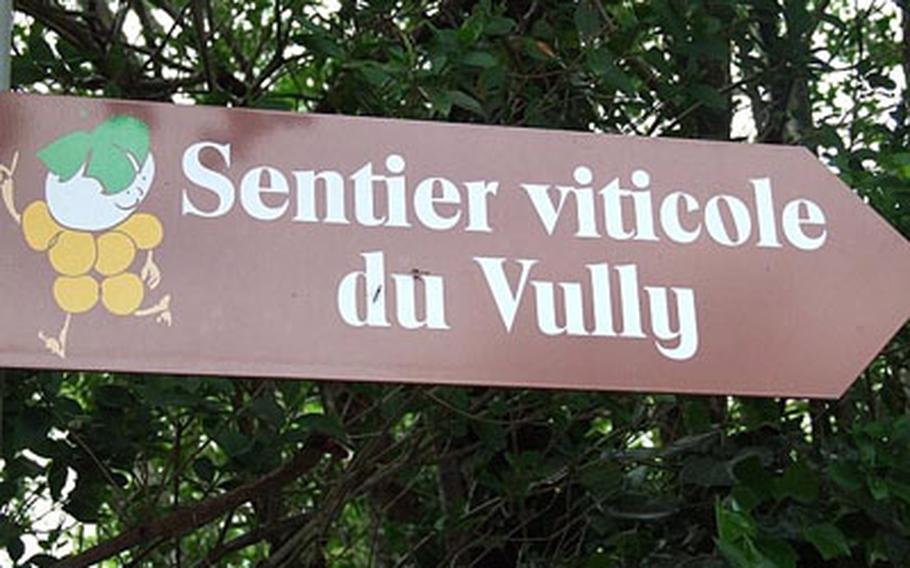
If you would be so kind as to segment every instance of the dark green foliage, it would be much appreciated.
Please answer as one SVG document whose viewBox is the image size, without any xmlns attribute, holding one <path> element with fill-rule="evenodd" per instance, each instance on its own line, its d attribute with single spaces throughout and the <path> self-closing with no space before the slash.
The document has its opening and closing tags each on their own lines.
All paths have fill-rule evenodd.
<svg viewBox="0 0 910 568">
<path fill-rule="evenodd" d="M 146 540 L 108 561 L 108 565 L 416 566 L 753 567 L 910 566 L 910 346 L 906 329 L 892 340 L 842 399 L 834 402 L 633 395 L 80 373 L 7 371 L 1 380 L 0 547 L 18 565 L 47 566 L 65 545 L 79 552 L 179 510 L 237 490 L 290 463 L 299 450 L 319 441 L 326 456 L 292 481 L 168 538 Z M 55 3 L 23 0 L 16 30 L 13 87 L 24 90 L 283 109 L 654 135 L 802 144 L 813 150 L 905 236 L 910 236 L 910 99 L 899 78 L 910 72 L 910 50 L 894 38 L 910 27 L 906 6 L 880 3 L 770 1 L 534 2 L 370 0 L 327 7 L 299 0 L 235 2 L 160 1 Z M 51 505 L 67 513 L 61 523 L 37 519 Z"/>
</svg>

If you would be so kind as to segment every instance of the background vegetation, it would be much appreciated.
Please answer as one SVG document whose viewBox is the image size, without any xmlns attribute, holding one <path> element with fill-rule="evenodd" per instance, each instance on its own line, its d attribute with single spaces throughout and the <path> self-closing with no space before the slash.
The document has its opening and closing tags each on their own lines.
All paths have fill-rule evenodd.
<svg viewBox="0 0 910 568">
<path fill-rule="evenodd" d="M 111 566 L 585 566 L 760 566 L 910 566 L 910 335 L 905 328 L 878 356 L 843 399 L 834 402 L 450 388 L 10 370 L 3 373 L 0 493 L 0 564 L 77 566 L 101 559 Z M 322 4 L 300 0 L 16 0 L 13 89 L 26 91 L 610 132 L 804 145 L 813 150 L 905 236 L 910 236 L 910 9 L 906 0 L 582 1 L 361 0 Z"/>
</svg>

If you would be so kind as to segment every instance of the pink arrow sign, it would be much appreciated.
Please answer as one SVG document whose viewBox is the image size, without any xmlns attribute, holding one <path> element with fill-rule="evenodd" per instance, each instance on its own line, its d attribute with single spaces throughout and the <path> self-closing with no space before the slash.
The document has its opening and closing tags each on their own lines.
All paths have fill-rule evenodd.
<svg viewBox="0 0 910 568">
<path fill-rule="evenodd" d="M 3 95 L 0 99 L 2 209 L 0 213 L 0 366 L 661 392 L 838 397 L 910 315 L 910 245 L 803 148 L 640 138 L 522 129 L 248 111 L 74 98 Z"/>
</svg>

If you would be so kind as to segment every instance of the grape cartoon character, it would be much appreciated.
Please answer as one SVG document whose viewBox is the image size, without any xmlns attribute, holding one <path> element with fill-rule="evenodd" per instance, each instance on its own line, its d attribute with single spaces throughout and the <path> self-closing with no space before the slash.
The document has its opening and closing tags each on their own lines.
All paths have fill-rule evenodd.
<svg viewBox="0 0 910 568">
<path fill-rule="evenodd" d="M 163 295 L 156 303 L 143 307 L 147 294 L 158 287 L 162 277 L 153 252 L 163 239 L 163 227 L 154 215 L 135 212 L 151 190 L 156 164 L 149 148 L 149 134 L 147 124 L 131 116 L 114 116 L 90 131 L 77 131 L 64 135 L 39 151 L 38 158 L 49 169 L 45 182 L 45 199 L 32 202 L 19 214 L 15 208 L 13 178 L 18 160 L 18 151 L 9 167 L 0 165 L 0 188 L 6 210 L 22 228 L 26 242 L 33 250 L 46 253 L 51 266 L 57 274 L 52 286 L 53 299 L 65 315 L 63 327 L 52 337 L 39 330 L 38 336 L 48 350 L 62 358 L 66 356 L 67 336 L 73 316 L 90 311 L 99 304 L 114 316 L 155 317 L 157 322 L 171 326 L 170 294 Z M 137 273 L 134 266 L 142 252 L 146 255 Z"/>
</svg>

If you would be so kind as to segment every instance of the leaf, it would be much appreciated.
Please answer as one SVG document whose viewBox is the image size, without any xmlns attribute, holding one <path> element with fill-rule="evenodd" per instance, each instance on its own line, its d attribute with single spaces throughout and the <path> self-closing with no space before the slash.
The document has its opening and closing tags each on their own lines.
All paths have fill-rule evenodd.
<svg viewBox="0 0 910 568">
<path fill-rule="evenodd" d="M 787 468 L 781 478 L 776 480 L 777 493 L 780 498 L 788 497 L 805 504 L 810 504 L 817 500 L 819 489 L 818 481 L 814 472 L 810 469 L 803 462 L 799 462 Z"/>
<path fill-rule="evenodd" d="M 381 89 L 393 82 L 393 77 L 379 64 L 372 62 L 368 62 L 357 65 L 358 71 L 371 86 Z"/>
<path fill-rule="evenodd" d="M 600 15 L 593 5 L 591 0 L 586 0 L 579 3 L 574 14 L 574 21 L 577 29 L 582 36 L 592 37 L 598 35 L 601 31 L 602 24 Z"/>
<path fill-rule="evenodd" d="M 48 485 L 52 498 L 56 501 L 60 501 L 62 490 L 67 479 L 68 471 L 67 465 L 59 460 L 55 459 L 52 463 L 48 473 Z"/>
<path fill-rule="evenodd" d="M 834 463 L 828 469 L 829 477 L 838 485 L 849 492 L 857 491 L 863 488 L 864 484 L 864 480 L 862 474 L 855 464 L 849 463 Z"/>
<path fill-rule="evenodd" d="M 456 33 L 458 40 L 464 45 L 474 45 L 481 37 L 484 30 L 485 20 L 480 13 L 476 12 L 467 18 Z"/>
<path fill-rule="evenodd" d="M 73 132 L 58 139 L 38 152 L 38 156 L 48 169 L 64 181 L 71 179 L 88 160 L 86 175 L 99 181 L 107 194 L 115 194 L 128 188 L 135 178 L 139 166 L 145 162 L 149 152 L 149 140 L 148 127 L 141 121 L 125 114 L 108 119 L 89 133 L 82 131 Z"/>
<path fill-rule="evenodd" d="M 887 483 L 882 479 L 878 477 L 869 477 L 866 481 L 870 492 L 875 500 L 880 501 L 886 500 L 890 495 L 890 491 Z"/>
<path fill-rule="evenodd" d="M 296 102 L 294 96 L 291 96 L 278 93 L 274 93 L 260 98 L 255 101 L 255 108 L 273 110 L 294 111 L 296 108 Z"/>
<path fill-rule="evenodd" d="M 137 171 L 125 153 L 119 147 L 109 144 L 95 144 L 93 147 L 92 156 L 85 175 L 96 179 L 101 183 L 105 193 L 110 195 L 118 193 L 128 188 L 135 178 Z"/>
<path fill-rule="evenodd" d="M 10 501 L 16 494 L 17 487 L 15 483 L 11 482 L 0 482 L 0 503 L 5 503 Z M 0 527 L 2 527 L 2 515 L 0 515 Z"/>
<path fill-rule="evenodd" d="M 429 98 L 433 109 L 442 116 L 445 117 L 450 113 L 452 105 L 452 100 L 448 91 L 437 91 L 433 90 L 429 92 Z"/>
<path fill-rule="evenodd" d="M 344 50 L 339 43 L 336 42 L 334 38 L 319 27 L 314 25 L 312 33 L 302 34 L 296 37 L 296 40 L 315 53 L 324 54 L 330 57 L 341 58 L 345 56 Z"/>
<path fill-rule="evenodd" d="M 613 506 L 607 508 L 608 513 L 612 516 L 618 519 L 640 521 L 658 521 L 676 515 L 679 511 L 679 503 L 670 500 L 657 498 L 649 499 L 637 499 L 632 496 L 630 496 L 621 502 Z"/>
<path fill-rule="evenodd" d="M 890 78 L 880 73 L 875 73 L 867 76 L 867 80 L 872 87 L 888 90 L 896 90 L 896 83 Z"/>
<path fill-rule="evenodd" d="M 750 543 L 742 542 L 734 542 L 719 540 L 717 544 L 718 549 L 722 555 L 724 557 L 737 568 L 754 568 L 754 554 L 744 546 Z"/>
<path fill-rule="evenodd" d="M 74 489 L 69 495 L 66 503 L 63 508 L 68 513 L 78 520 L 85 523 L 97 523 L 100 519 L 100 509 L 105 497 L 103 494 L 103 488 L 97 484 L 84 481 L 80 472 L 80 476 Z"/>
<path fill-rule="evenodd" d="M 603 80 L 606 84 L 631 96 L 636 95 L 636 89 L 635 84 L 631 77 L 628 75 L 617 66 L 615 60 L 616 58 L 607 48 L 603 47 L 596 50 L 589 52 L 586 59 L 586 64 L 589 70 Z"/>
<path fill-rule="evenodd" d="M 803 535 L 806 540 L 812 543 L 826 561 L 841 556 L 850 556 L 850 547 L 843 532 L 835 525 L 831 523 L 823 523 L 810 526 L 804 529 Z"/>
<path fill-rule="evenodd" d="M 61 560 L 55 557 L 48 554 L 36 554 L 27 559 L 27 563 L 32 566 L 39 568 L 51 567 L 57 564 Z"/>
<path fill-rule="evenodd" d="M 230 429 L 219 432 L 214 436 L 214 440 L 218 445 L 229 457 L 234 458 L 241 456 L 249 450 L 252 445 L 252 441 L 239 432 Z"/>
<path fill-rule="evenodd" d="M 6 550 L 10 558 L 15 562 L 23 555 L 24 551 L 24 545 L 20 537 L 15 537 L 8 542 L 6 546 Z"/>
<path fill-rule="evenodd" d="M 136 401 L 136 399 L 130 390 L 122 385 L 110 384 L 101 384 L 96 387 L 93 393 L 96 405 L 103 408 L 108 408 L 118 410 L 124 410 L 131 407 Z"/>
<path fill-rule="evenodd" d="M 750 430 L 756 430 L 763 427 L 768 428 L 778 429 L 778 422 L 780 418 L 777 404 L 774 400 L 768 399 L 746 399 L 741 402 L 745 422 Z"/>
<path fill-rule="evenodd" d="M 80 404 L 71 398 L 59 395 L 54 402 L 54 413 L 69 420 L 83 415 L 83 410 Z"/>
<path fill-rule="evenodd" d="M 663 457 L 667 457 L 697 453 L 703 453 L 707 452 L 716 445 L 719 438 L 717 430 L 713 430 L 708 432 L 702 432 L 698 434 L 693 434 L 676 439 L 664 450 L 660 453 Z"/>
<path fill-rule="evenodd" d="M 582 568 L 613 568 L 619 565 L 610 556 L 601 552 L 596 552 L 588 557 L 582 565 Z"/>
<path fill-rule="evenodd" d="M 280 426 L 284 421 L 284 412 L 274 399 L 274 396 L 260 396 L 253 400 L 250 406 L 253 413 L 259 418 L 265 422 L 275 427 Z"/>
<path fill-rule="evenodd" d="M 796 568 L 797 564 L 797 555 L 793 548 L 785 540 L 772 538 L 758 539 L 755 543 L 757 550 L 761 555 L 763 562 L 759 565 L 777 568 Z"/>
<path fill-rule="evenodd" d="M 549 44 L 541 40 L 536 40 L 535 44 L 538 50 L 549 58 L 556 59 L 557 57 L 555 52 Z"/>
<path fill-rule="evenodd" d="M 730 473 L 726 462 L 709 457 L 697 457 L 688 459 L 680 473 L 680 482 L 686 484 L 708 487 L 729 486 L 733 484 L 733 478 Z"/>
<path fill-rule="evenodd" d="M 579 475 L 579 480 L 581 484 L 602 498 L 613 494 L 619 490 L 622 486 L 623 476 L 623 472 L 619 465 L 611 461 L 598 461 L 583 469 Z"/>
<path fill-rule="evenodd" d="M 39 24 L 30 27 L 30 32 L 27 42 L 28 50 L 27 55 L 41 67 L 47 68 L 55 63 L 57 58 L 50 46 L 45 39 L 48 35 L 45 27 Z"/>
<path fill-rule="evenodd" d="M 729 105 L 728 99 L 716 89 L 707 85 L 698 84 L 691 87 L 690 91 L 693 97 L 708 108 L 721 109 L 726 109 Z"/>
<path fill-rule="evenodd" d="M 28 448 L 33 449 L 39 446 L 46 438 L 49 430 L 52 424 L 50 415 L 42 409 L 38 408 L 29 408 L 18 421 L 14 423 L 10 437 L 9 443 L 15 448 Z M 34 464 L 30 460 L 22 459 L 23 464 Z"/>
<path fill-rule="evenodd" d="M 902 482 L 890 479 L 886 482 L 889 489 L 889 493 L 900 499 L 906 503 L 910 504 L 910 485 Z"/>
<path fill-rule="evenodd" d="M 498 63 L 497 58 L 489 52 L 473 51 L 465 55 L 461 60 L 463 64 L 470 66 L 482 68 L 488 68 L 495 67 Z"/>
<path fill-rule="evenodd" d="M 30 58 L 24 57 L 17 57 L 13 56 L 11 72 L 12 74 L 12 83 L 14 86 L 23 85 L 31 85 L 45 79 L 48 74 L 42 68 L 35 64 L 35 61 Z"/>
<path fill-rule="evenodd" d="M 346 440 L 346 435 L 343 425 L 337 417 L 316 413 L 310 413 L 299 418 L 296 422 L 301 429 L 308 432 L 313 432 L 325 435 L 338 440 Z"/>
<path fill-rule="evenodd" d="M 461 91 L 453 91 L 448 91 L 448 95 L 451 99 L 453 105 L 478 115 L 483 116 L 484 112 L 482 107 L 479 101 L 467 94 Z"/>
<path fill-rule="evenodd" d="M 753 520 L 750 515 L 737 511 L 732 510 L 719 501 L 715 506 L 715 514 L 717 526 L 717 530 L 720 540 L 724 542 L 734 542 L 744 538 L 750 538 L 755 536 L 757 531 Z"/>
<path fill-rule="evenodd" d="M 761 459 L 756 455 L 750 455 L 736 462 L 732 469 L 734 477 L 742 484 L 759 496 L 769 496 L 773 493 L 775 480 L 762 464 Z"/>
<path fill-rule="evenodd" d="M 33 477 L 42 474 L 45 469 L 33 461 L 21 455 L 6 464 L 6 468 L 4 472 L 4 477 L 11 479 L 18 477 Z"/>
<path fill-rule="evenodd" d="M 676 11 L 671 3 L 666 0 L 654 0 L 650 5 L 658 17 L 663 28 L 667 31 L 669 35 L 675 38 L 685 38 L 687 32 L 685 28 L 684 21 Z"/>
<path fill-rule="evenodd" d="M 62 181 L 66 182 L 76 174 L 86 161 L 92 148 L 92 136 L 84 131 L 77 131 L 59 138 L 38 152 L 37 156 L 51 172 L 59 177 Z"/>
<path fill-rule="evenodd" d="M 738 509 L 746 512 L 750 512 L 756 507 L 761 504 L 766 496 L 766 494 L 760 494 L 745 486 L 739 484 L 731 490 L 730 498 L 735 504 Z"/>
<path fill-rule="evenodd" d="M 711 428 L 711 420 L 707 404 L 703 401 L 699 400 L 691 400 L 683 403 L 683 417 L 687 430 L 694 432 L 702 432 Z M 710 433 L 714 438 L 715 432 Z"/>
<path fill-rule="evenodd" d="M 112 195 L 127 189 L 132 183 L 140 167 L 146 160 L 149 150 L 149 140 L 148 127 L 142 122 L 130 116 L 120 115 L 107 120 L 97 127 L 92 134 L 92 154 L 85 174 L 96 179 L 103 185 L 106 194 Z"/>
<path fill-rule="evenodd" d="M 513 19 L 505 17 L 491 17 L 486 23 L 484 30 L 485 33 L 490 36 L 503 35 L 510 33 L 515 27 L 515 22 Z"/>
<path fill-rule="evenodd" d="M 192 467 L 194 472 L 203 480 L 210 483 L 214 479 L 215 473 L 215 466 L 208 457 L 203 456 L 194 461 Z"/>
<path fill-rule="evenodd" d="M 106 120 L 95 129 L 92 136 L 95 146 L 113 146 L 131 155 L 140 167 L 145 161 L 149 152 L 149 135 L 148 126 L 143 122 L 133 117 L 126 115 L 119 115 Z"/>
</svg>

